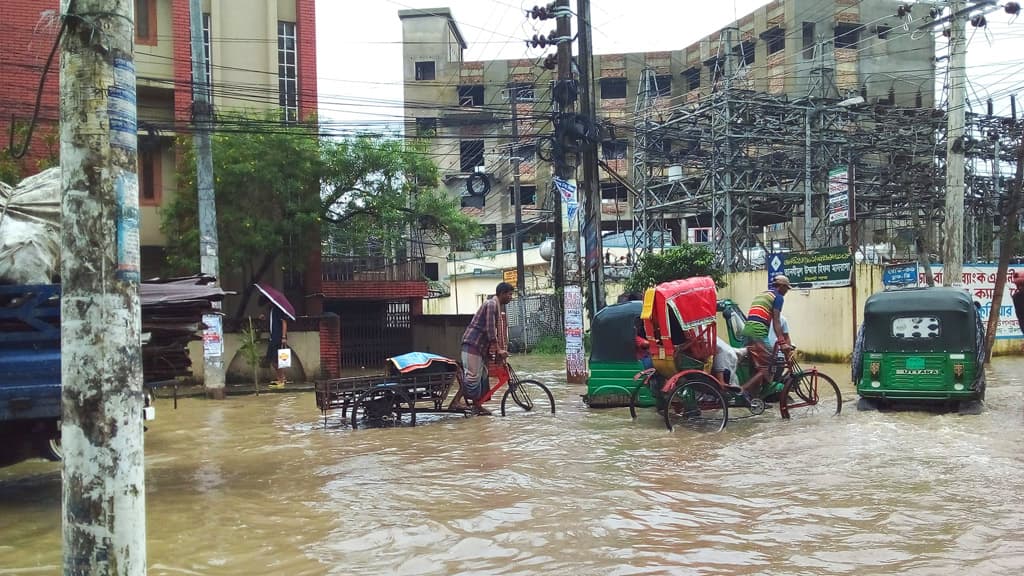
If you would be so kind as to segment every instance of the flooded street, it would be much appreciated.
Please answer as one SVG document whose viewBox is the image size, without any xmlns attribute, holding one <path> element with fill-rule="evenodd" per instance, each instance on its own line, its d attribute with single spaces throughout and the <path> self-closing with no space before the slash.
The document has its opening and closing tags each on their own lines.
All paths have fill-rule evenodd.
<svg viewBox="0 0 1024 576">
<path fill-rule="evenodd" d="M 1024 358 L 999 359 L 990 372 L 987 409 L 980 417 L 920 412 L 857 412 L 847 366 L 822 366 L 840 383 L 846 400 L 842 415 L 786 423 L 773 409 L 758 417 L 731 421 L 724 433 L 696 436 L 681 430 L 669 434 L 651 408 L 633 423 L 627 409 L 588 410 L 578 398 L 584 389 L 563 384 L 556 364 L 539 367 L 534 359 L 513 359 L 522 371 L 552 384 L 560 412 L 502 418 L 421 417 L 417 428 L 351 430 L 333 413 L 326 431 L 312 392 L 233 397 L 220 403 L 197 399 L 156 401 L 157 417 L 145 436 L 149 574 L 203 574 L 858 574 L 1018 574 L 1024 571 L 1024 462 L 1020 447 L 1024 431 Z M 60 476 L 58 464 L 34 460 L 0 470 L 0 574 L 56 574 L 61 569 Z"/>
</svg>

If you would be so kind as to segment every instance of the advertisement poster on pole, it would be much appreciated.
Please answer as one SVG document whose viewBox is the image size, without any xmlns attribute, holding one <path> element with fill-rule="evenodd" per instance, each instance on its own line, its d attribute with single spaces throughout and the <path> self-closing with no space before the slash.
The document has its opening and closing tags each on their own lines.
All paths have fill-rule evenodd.
<svg viewBox="0 0 1024 576">
<path fill-rule="evenodd" d="M 567 285 L 564 289 L 564 324 L 566 355 L 566 364 L 567 374 L 570 379 L 575 378 L 582 379 L 585 373 L 585 355 L 583 337 L 583 302 L 582 291 L 579 286 Z"/>
<path fill-rule="evenodd" d="M 556 192 L 560 195 L 562 208 L 562 224 L 563 230 L 566 230 L 575 224 L 579 206 L 578 201 L 577 188 L 577 184 L 575 180 L 566 180 L 556 177 L 553 179 Z"/>
<path fill-rule="evenodd" d="M 223 353 L 223 344 L 221 315 L 217 314 L 205 314 L 202 318 L 204 326 L 203 335 L 203 343 L 204 357 L 220 357 Z"/>
</svg>

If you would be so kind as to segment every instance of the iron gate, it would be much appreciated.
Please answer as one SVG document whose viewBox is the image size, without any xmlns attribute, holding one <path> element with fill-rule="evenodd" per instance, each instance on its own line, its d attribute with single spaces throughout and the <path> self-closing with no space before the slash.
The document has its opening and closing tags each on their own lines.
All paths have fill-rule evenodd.
<svg viewBox="0 0 1024 576">
<path fill-rule="evenodd" d="M 365 368 L 373 370 L 382 370 L 387 358 L 412 351 L 411 307 L 409 301 L 343 301 L 330 303 L 326 307 L 340 316 L 341 342 L 341 367 L 346 368 Z"/>
</svg>

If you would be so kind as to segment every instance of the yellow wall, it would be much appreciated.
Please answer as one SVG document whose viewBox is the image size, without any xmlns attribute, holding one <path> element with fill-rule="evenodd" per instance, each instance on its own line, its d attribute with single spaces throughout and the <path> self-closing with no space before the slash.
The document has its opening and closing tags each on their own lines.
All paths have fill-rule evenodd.
<svg viewBox="0 0 1024 576">
<path fill-rule="evenodd" d="M 319 377 L 321 367 L 320 362 L 320 340 L 318 332 L 288 331 L 288 345 L 292 349 L 293 367 L 287 374 L 287 379 L 299 382 L 309 382 Z M 224 336 L 225 341 L 224 356 L 227 361 L 228 381 L 252 382 L 251 370 L 245 362 L 239 352 L 241 347 L 240 334 L 227 332 Z M 194 341 L 189 344 L 188 353 L 192 363 L 193 381 L 202 383 L 204 372 L 202 342 Z M 266 369 L 261 369 L 260 380 L 264 383 L 271 379 L 271 373 Z M 260 346 L 261 354 L 265 353 L 267 335 L 263 334 L 263 341 Z"/>
</svg>

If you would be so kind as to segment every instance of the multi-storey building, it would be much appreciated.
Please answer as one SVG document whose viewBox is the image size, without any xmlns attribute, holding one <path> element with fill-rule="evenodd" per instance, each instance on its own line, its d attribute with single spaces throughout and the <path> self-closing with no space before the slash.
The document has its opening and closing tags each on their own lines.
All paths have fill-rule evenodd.
<svg viewBox="0 0 1024 576">
<path fill-rule="evenodd" d="M 646 174 L 658 178 L 673 180 L 671 162 L 693 144 L 666 138 L 637 147 L 637 113 L 642 109 L 647 118 L 662 122 L 693 112 L 724 88 L 774 97 L 776 101 L 836 101 L 850 96 L 861 95 L 867 102 L 930 108 L 934 103 L 935 40 L 931 33 L 921 33 L 896 13 L 897 4 L 886 0 L 775 0 L 726 27 L 675 51 L 595 55 L 592 65 L 598 117 L 607 129 L 598 151 L 606 166 L 623 178 L 615 178 L 603 170 L 600 184 L 603 233 L 632 230 L 637 199 L 628 183 L 640 185 L 632 175 L 639 152 L 662 161 Z M 512 188 L 513 155 L 518 159 L 527 242 L 551 234 L 554 219 L 550 217 L 550 164 L 544 161 L 550 151 L 552 72 L 540 66 L 544 53 L 536 59 L 465 61 L 463 55 L 467 45 L 450 10 L 442 9 L 399 11 L 403 27 L 403 58 L 406 130 L 428 140 L 449 191 L 484 225 L 487 233 L 475 249 L 503 250 L 512 248 L 514 214 Z M 708 242 L 712 234 L 709 214 L 675 213 L 665 226 L 677 242 Z M 476 171 L 484 173 L 491 189 L 482 195 L 481 177 L 473 176 L 476 191 L 466 185 Z M 513 94 L 520 136 L 514 143 L 511 128 Z"/>
<path fill-rule="evenodd" d="M 291 120 L 315 115 L 317 107 L 315 0 L 203 0 L 202 5 L 205 49 L 216 111 L 281 109 Z M 166 241 L 160 229 L 160 209 L 176 192 L 174 136 L 186 131 L 191 120 L 192 74 L 189 0 L 134 0 L 138 118 L 142 267 L 144 275 L 158 275 Z M 18 126 L 26 126 L 33 115 L 37 87 L 59 27 L 60 0 L 5 0 L 0 7 L 0 18 L 6 25 L 0 40 L 0 131 L 6 134 L 13 118 Z M 26 175 L 32 173 L 38 160 L 56 153 L 55 140 L 58 118 L 59 63 L 56 58 L 49 68 L 42 92 L 36 134 L 22 168 Z"/>
</svg>

